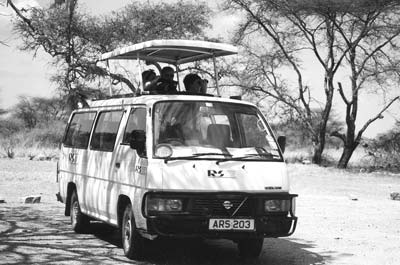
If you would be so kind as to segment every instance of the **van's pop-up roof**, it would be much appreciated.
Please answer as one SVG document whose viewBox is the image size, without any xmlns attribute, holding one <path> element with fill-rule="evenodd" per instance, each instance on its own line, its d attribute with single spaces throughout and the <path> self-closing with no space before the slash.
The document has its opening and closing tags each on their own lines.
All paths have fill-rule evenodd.
<svg viewBox="0 0 400 265">
<path fill-rule="evenodd" d="M 176 65 L 187 63 L 210 58 L 235 54 L 237 53 L 237 48 L 228 44 L 203 41 L 189 40 L 152 40 L 116 49 L 113 51 L 106 53 L 101 56 L 101 60 L 118 59 L 138 59 L 146 61 L 165 63 Z"/>
</svg>

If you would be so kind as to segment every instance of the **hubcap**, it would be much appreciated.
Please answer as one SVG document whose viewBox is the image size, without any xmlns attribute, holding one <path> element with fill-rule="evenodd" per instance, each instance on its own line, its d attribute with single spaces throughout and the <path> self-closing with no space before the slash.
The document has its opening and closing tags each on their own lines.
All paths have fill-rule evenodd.
<svg viewBox="0 0 400 265">
<path fill-rule="evenodd" d="M 72 216 L 72 221 L 74 225 L 76 222 L 77 217 L 79 213 L 79 207 L 77 202 L 75 202 L 73 203 Z"/>
<path fill-rule="evenodd" d="M 131 231 L 131 221 L 129 217 L 128 218 L 128 219 L 125 224 L 124 231 L 124 240 L 126 249 L 129 248 L 130 243 Z"/>
</svg>

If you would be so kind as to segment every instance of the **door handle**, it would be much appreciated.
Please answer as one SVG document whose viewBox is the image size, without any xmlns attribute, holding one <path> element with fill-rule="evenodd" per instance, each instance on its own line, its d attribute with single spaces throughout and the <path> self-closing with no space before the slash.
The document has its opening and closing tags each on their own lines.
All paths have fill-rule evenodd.
<svg viewBox="0 0 400 265">
<path fill-rule="evenodd" d="M 118 162 L 116 164 L 115 162 L 115 167 L 118 168 L 120 168 L 121 164 L 122 163 Z"/>
</svg>

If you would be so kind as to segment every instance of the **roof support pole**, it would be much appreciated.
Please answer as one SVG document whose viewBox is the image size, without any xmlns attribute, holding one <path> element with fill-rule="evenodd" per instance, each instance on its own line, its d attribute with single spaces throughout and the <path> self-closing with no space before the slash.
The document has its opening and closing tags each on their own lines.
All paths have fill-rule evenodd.
<svg viewBox="0 0 400 265">
<path fill-rule="evenodd" d="M 218 69 L 217 69 L 215 56 L 213 53 L 213 62 L 214 70 L 215 82 L 217 91 L 217 95 L 220 97 L 221 96 L 220 93 L 218 79 Z"/>
<path fill-rule="evenodd" d="M 177 78 L 178 86 L 178 91 L 181 91 L 180 83 L 179 80 L 180 82 L 179 77 L 179 70 L 180 72 L 179 68 L 179 64 L 177 64 L 175 65 Z"/>
<path fill-rule="evenodd" d="M 137 58 L 137 62 L 139 71 L 139 85 L 137 91 L 136 90 L 136 95 L 140 95 L 144 91 L 144 87 L 145 85 L 142 78 L 142 69 L 139 56 L 139 53 L 136 54 Z"/>
<path fill-rule="evenodd" d="M 111 74 L 109 74 L 109 95 L 110 97 L 113 96 L 112 91 L 112 81 Z M 110 70 L 109 60 L 107 58 L 106 63 L 106 68 L 108 73 L 111 73 Z"/>
</svg>

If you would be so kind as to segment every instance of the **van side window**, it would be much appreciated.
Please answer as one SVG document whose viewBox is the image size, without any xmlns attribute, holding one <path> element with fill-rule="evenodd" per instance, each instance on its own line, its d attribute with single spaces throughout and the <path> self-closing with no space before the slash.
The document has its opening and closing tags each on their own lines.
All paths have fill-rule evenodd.
<svg viewBox="0 0 400 265">
<path fill-rule="evenodd" d="M 113 151 L 118 130 L 123 113 L 122 109 L 117 111 L 108 111 L 100 113 L 94 130 L 90 146 L 91 150 L 108 151 Z"/>
<path fill-rule="evenodd" d="M 65 135 L 63 143 L 65 147 L 71 147 L 75 148 L 86 149 L 88 145 L 91 129 L 97 112 L 86 112 L 84 113 L 75 113 L 72 118 Z"/>
<path fill-rule="evenodd" d="M 135 108 L 131 110 L 126 127 L 124 134 L 122 143 L 125 144 L 129 144 L 131 133 L 135 130 L 140 130 L 145 131 L 146 129 L 146 109 L 144 108 Z"/>
</svg>

